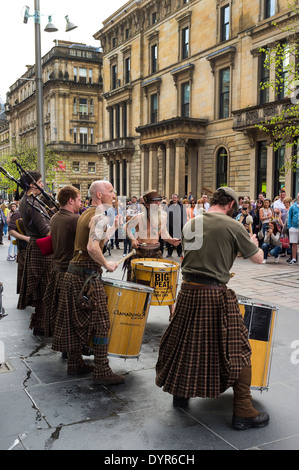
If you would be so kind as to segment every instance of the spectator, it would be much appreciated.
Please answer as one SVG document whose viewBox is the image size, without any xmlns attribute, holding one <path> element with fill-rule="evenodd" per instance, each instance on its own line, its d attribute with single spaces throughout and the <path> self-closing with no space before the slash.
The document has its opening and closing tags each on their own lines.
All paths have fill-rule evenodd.
<svg viewBox="0 0 299 470">
<path fill-rule="evenodd" d="M 168 230 L 171 237 L 181 239 L 181 232 L 185 222 L 186 222 L 186 216 L 184 212 L 183 204 L 179 200 L 178 194 L 173 194 L 170 202 L 166 209 L 168 217 Z M 167 252 L 167 257 L 171 257 L 173 252 L 173 247 L 170 243 L 166 242 Z M 177 250 L 177 254 L 180 258 L 182 254 L 182 247 L 180 243 L 176 248 Z"/>
<path fill-rule="evenodd" d="M 5 223 L 3 229 L 3 235 L 6 236 L 7 236 L 7 232 L 8 228 L 7 218 L 9 211 L 9 210 L 8 206 L 4 203 L 2 204 L 1 205 L 1 209 L 3 210 L 5 218 Z"/>
<path fill-rule="evenodd" d="M 244 226 L 247 231 L 252 235 L 253 233 L 253 226 L 252 228 L 253 222 L 253 218 L 251 214 L 252 210 L 251 209 L 251 205 L 250 201 L 246 200 L 244 200 L 242 205 L 241 212 L 236 218 L 236 220 L 240 221 Z"/>
<path fill-rule="evenodd" d="M 207 194 L 202 194 L 202 198 L 204 201 L 204 207 L 205 211 L 208 211 L 210 207 L 210 205 L 209 198 Z"/>
<path fill-rule="evenodd" d="M 8 255 L 6 259 L 8 261 L 12 261 L 16 260 L 17 256 L 17 245 L 15 241 L 15 245 L 13 242 L 17 239 L 15 237 L 10 234 L 9 233 L 10 244 L 8 250 Z M 10 209 L 7 216 L 7 225 L 8 223 L 9 225 L 12 214 L 17 210 L 17 204 L 12 202 L 9 208 Z"/>
<path fill-rule="evenodd" d="M 279 209 L 281 213 L 282 226 L 285 222 L 287 213 L 284 203 L 284 201 L 286 197 L 286 193 L 284 189 L 281 189 L 279 192 L 279 197 L 273 204 L 273 208 L 275 213 L 275 209 Z"/>
<path fill-rule="evenodd" d="M 0 245 L 3 245 L 3 234 L 4 226 L 6 222 L 6 218 L 3 210 L 1 205 L 0 212 Z"/>
<path fill-rule="evenodd" d="M 258 239 L 258 234 L 262 227 L 262 225 L 260 219 L 260 210 L 263 206 L 263 201 L 259 199 L 257 199 L 256 203 L 256 207 L 254 211 L 253 220 L 253 233 L 256 234 L 256 235 Z M 261 243 L 260 239 L 259 242 Z"/>
<path fill-rule="evenodd" d="M 113 199 L 112 203 L 112 207 L 109 208 L 107 212 L 107 216 L 109 217 L 109 226 L 113 226 L 115 219 L 115 218 L 118 214 L 122 215 L 122 211 L 118 204 L 117 200 Z M 117 229 L 110 240 L 110 246 L 112 250 L 114 247 L 114 242 L 115 240 L 115 245 L 118 250 L 119 248 L 119 229 Z"/>
<path fill-rule="evenodd" d="M 288 212 L 288 218 L 289 238 L 290 242 L 292 245 L 292 258 L 289 262 L 290 266 L 297 263 L 297 250 L 299 239 L 299 193 L 298 191 L 297 197 L 297 201 L 294 202 L 291 206 Z"/>
<path fill-rule="evenodd" d="M 281 251 L 280 232 L 276 221 L 272 220 L 274 221 L 269 222 L 268 226 L 266 228 L 264 240 L 262 247 L 264 254 L 264 259 L 262 263 L 266 265 L 269 251 L 270 251 L 270 255 L 275 257 L 275 263 L 279 263 L 279 255 Z"/>
<path fill-rule="evenodd" d="M 270 199 L 266 198 L 265 198 L 263 202 L 263 206 L 260 210 L 260 220 L 262 224 L 262 228 L 264 237 L 265 237 L 265 234 L 266 228 L 273 217 L 273 211 L 270 206 Z"/>
<path fill-rule="evenodd" d="M 204 210 L 204 200 L 201 198 L 202 199 L 198 199 L 193 213 L 195 217 L 196 216 L 202 214 L 203 214 Z"/>
<path fill-rule="evenodd" d="M 284 200 L 284 203 L 286 211 L 286 219 L 284 223 L 282 231 L 283 235 L 289 237 L 288 220 L 288 213 L 292 202 L 292 198 L 288 197 L 287 196 Z M 286 257 L 286 253 L 290 255 L 290 258 L 286 260 L 287 262 L 291 261 L 292 257 L 291 252 L 291 245 L 290 243 L 290 248 L 282 248 L 282 255 L 281 253 L 280 257 Z"/>
</svg>

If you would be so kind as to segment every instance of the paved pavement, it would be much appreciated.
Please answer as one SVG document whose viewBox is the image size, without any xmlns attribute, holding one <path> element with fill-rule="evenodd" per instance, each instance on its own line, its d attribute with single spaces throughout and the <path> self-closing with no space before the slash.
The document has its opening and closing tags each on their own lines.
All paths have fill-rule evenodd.
<svg viewBox="0 0 299 470">
<path fill-rule="evenodd" d="M 172 452 L 181 456 L 181 463 L 199 450 L 238 450 L 249 449 L 272 450 L 291 450 L 299 448 L 299 288 L 299 265 L 289 266 L 282 258 L 277 265 L 270 259 L 267 265 L 255 265 L 238 257 L 231 271 L 235 273 L 229 284 L 241 296 L 279 307 L 275 336 L 269 390 L 262 393 L 256 390 L 252 392 L 255 406 L 270 413 L 270 423 L 266 428 L 239 432 L 231 429 L 232 389 L 228 390 L 218 399 L 191 399 L 189 410 L 173 409 L 172 397 L 155 386 L 155 369 L 160 339 L 168 325 L 169 307 L 151 307 L 145 331 L 140 360 L 110 357 L 110 364 L 115 372 L 126 374 L 126 383 L 118 386 L 94 386 L 91 377 L 74 378 L 66 375 L 66 363 L 61 354 L 51 351 L 51 341 L 35 337 L 28 328 L 31 308 L 21 311 L 16 310 L 17 296 L 15 292 L 16 262 L 6 262 L 8 240 L 0 249 L 0 279 L 4 285 L 3 302 L 7 315 L 0 322 L 0 339 L 3 343 L 5 351 L 0 370 L 0 450 L 103 450 L 103 458 L 107 464 L 121 455 L 134 456 L 139 451 L 146 451 L 146 458 L 140 457 L 139 464 L 154 463 L 155 453 L 166 454 Z M 119 268 L 115 273 L 106 276 L 120 280 L 123 272 Z M 110 258 L 116 260 L 122 257 L 121 251 L 114 249 Z M 92 357 L 86 357 L 86 361 L 92 361 Z"/>
</svg>

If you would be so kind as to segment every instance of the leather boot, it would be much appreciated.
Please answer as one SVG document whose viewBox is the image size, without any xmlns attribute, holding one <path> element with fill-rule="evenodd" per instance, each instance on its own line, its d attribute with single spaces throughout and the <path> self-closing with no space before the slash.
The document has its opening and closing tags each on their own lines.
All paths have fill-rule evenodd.
<svg viewBox="0 0 299 470">
<path fill-rule="evenodd" d="M 251 381 L 251 365 L 244 366 L 238 379 L 233 386 L 234 395 L 233 404 L 233 417 L 232 424 L 234 429 L 242 430 L 254 427 L 262 427 L 267 425 L 269 421 L 269 417 L 267 413 L 258 411 L 253 407 L 250 389 Z"/>
<path fill-rule="evenodd" d="M 117 384 L 124 383 L 125 377 L 121 375 L 115 374 L 110 367 L 107 355 L 108 353 L 108 344 L 94 344 L 93 350 L 94 352 L 94 361 L 95 367 L 93 373 L 93 382 L 96 384 Z"/>
</svg>

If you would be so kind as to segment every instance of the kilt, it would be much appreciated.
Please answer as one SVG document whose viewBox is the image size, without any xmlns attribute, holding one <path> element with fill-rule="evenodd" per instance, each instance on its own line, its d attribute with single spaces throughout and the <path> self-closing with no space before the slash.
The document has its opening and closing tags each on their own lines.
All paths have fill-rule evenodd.
<svg viewBox="0 0 299 470">
<path fill-rule="evenodd" d="M 30 239 L 27 245 L 23 272 L 20 289 L 18 304 L 17 308 L 21 310 L 26 308 L 28 306 L 37 307 L 40 312 L 43 308 L 43 299 L 44 295 L 52 268 L 53 256 L 42 256 L 35 239 Z"/>
<path fill-rule="evenodd" d="M 18 245 L 17 260 L 17 287 L 16 291 L 18 295 L 20 293 L 20 289 L 23 273 L 25 264 L 26 248 L 20 248 Z"/>
<path fill-rule="evenodd" d="M 45 317 L 45 337 L 51 337 L 53 333 L 55 325 L 57 308 L 58 308 L 58 301 L 61 289 L 62 283 L 62 279 L 66 273 L 67 267 L 62 270 L 56 270 L 54 265 L 53 267 L 45 293 L 43 301 L 44 305 Z"/>
<path fill-rule="evenodd" d="M 98 277 L 92 278 L 88 285 L 93 289 L 90 298 L 95 302 L 91 310 L 84 308 L 77 301 L 82 288 L 85 282 L 86 277 L 81 276 L 67 272 L 60 279 L 61 283 L 54 329 L 52 340 L 52 349 L 58 351 L 81 351 L 83 345 L 87 345 L 89 340 L 92 335 L 101 336 L 108 336 L 110 324 L 109 313 L 107 306 L 107 297 L 100 276 L 99 266 L 92 261 L 85 261 L 73 265 L 83 268 L 97 270 L 99 273 Z"/>
<path fill-rule="evenodd" d="M 178 296 L 173 318 L 161 340 L 158 359 L 156 366 L 156 385 L 171 394 L 187 398 L 196 397 L 205 397 L 216 398 L 236 382 L 243 367 L 250 364 L 251 348 L 248 339 L 248 333 L 241 316 L 236 295 L 230 288 L 206 285 L 201 288 L 191 289 L 183 285 Z"/>
</svg>

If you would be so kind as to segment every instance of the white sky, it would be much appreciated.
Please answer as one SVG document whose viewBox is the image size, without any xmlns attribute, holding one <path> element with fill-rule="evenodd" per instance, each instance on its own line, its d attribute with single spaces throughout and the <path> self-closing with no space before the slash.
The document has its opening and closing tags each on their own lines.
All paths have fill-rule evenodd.
<svg viewBox="0 0 299 470">
<path fill-rule="evenodd" d="M 100 42 L 94 40 L 93 35 L 102 28 L 102 22 L 128 2 L 127 0 L 40 0 L 41 26 L 41 41 L 42 57 L 54 46 L 53 40 L 58 39 L 79 42 L 96 47 L 100 47 Z M 29 18 L 27 24 L 22 23 L 26 4 L 30 9 L 30 15 L 34 15 L 34 0 L 2 0 L 3 5 L 1 10 L 0 33 L 0 98 L 6 102 L 6 94 L 13 83 L 26 72 L 26 65 L 35 65 L 35 35 L 34 18 Z M 52 23 L 60 30 L 51 34 L 43 31 L 48 21 L 48 15 L 52 15 Z M 78 26 L 75 30 L 65 33 L 66 15 L 68 15 L 70 21 Z"/>
</svg>

